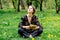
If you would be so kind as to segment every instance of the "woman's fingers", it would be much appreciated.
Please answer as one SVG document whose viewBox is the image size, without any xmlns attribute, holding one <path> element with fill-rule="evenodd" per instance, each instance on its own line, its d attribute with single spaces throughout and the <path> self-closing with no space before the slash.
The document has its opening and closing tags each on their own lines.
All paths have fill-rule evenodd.
<svg viewBox="0 0 60 40">
<path fill-rule="evenodd" d="M 26 29 L 30 29 L 30 27 L 28 26 L 26 26 Z"/>
</svg>

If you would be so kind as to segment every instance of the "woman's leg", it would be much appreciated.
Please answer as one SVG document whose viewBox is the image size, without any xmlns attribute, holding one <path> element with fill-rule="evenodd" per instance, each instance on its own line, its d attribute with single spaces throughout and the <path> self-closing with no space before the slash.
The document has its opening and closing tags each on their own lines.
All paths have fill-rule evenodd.
<svg viewBox="0 0 60 40">
<path fill-rule="evenodd" d="M 37 36 L 38 36 L 44 31 L 42 30 L 44 29 L 40 28 L 36 30 L 33 30 L 35 31 L 30 34 L 34 37 Z"/>
<path fill-rule="evenodd" d="M 29 33 L 26 32 L 23 28 L 19 28 L 18 30 L 18 34 L 20 34 L 22 36 L 29 37 Z"/>
</svg>

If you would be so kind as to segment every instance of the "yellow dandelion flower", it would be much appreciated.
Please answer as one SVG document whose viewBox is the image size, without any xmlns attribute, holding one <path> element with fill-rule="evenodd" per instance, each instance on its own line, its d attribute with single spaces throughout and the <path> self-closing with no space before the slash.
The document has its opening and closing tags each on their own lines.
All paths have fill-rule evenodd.
<svg viewBox="0 0 60 40">
<path fill-rule="evenodd" d="M 52 37 L 54 36 L 52 35 L 51 35 Z"/>
<path fill-rule="evenodd" d="M 51 36 L 51 34 L 48 34 L 48 38 L 52 37 Z"/>
<path fill-rule="evenodd" d="M 34 38 L 31 39 L 34 40 Z"/>
</svg>

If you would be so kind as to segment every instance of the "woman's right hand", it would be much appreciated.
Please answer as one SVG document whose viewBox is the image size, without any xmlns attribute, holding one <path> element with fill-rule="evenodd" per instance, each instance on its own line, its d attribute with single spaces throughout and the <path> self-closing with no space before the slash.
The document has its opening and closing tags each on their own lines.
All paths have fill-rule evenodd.
<svg viewBox="0 0 60 40">
<path fill-rule="evenodd" d="M 30 26 L 23 26 L 23 28 L 30 29 Z"/>
</svg>

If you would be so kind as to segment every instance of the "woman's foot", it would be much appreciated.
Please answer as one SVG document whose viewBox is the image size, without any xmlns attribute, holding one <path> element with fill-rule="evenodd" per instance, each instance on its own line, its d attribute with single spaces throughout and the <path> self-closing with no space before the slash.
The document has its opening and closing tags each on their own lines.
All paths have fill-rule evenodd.
<svg viewBox="0 0 60 40">
<path fill-rule="evenodd" d="M 30 33 L 29 38 L 33 38 L 33 37 Z"/>
</svg>

